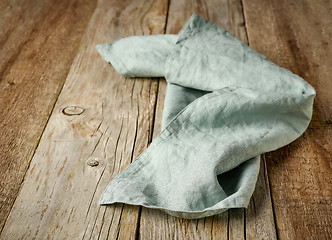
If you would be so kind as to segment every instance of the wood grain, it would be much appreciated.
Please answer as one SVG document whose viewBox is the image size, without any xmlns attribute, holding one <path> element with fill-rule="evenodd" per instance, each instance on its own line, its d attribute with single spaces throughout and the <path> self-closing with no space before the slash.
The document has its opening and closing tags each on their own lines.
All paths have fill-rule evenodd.
<svg viewBox="0 0 332 240">
<path fill-rule="evenodd" d="M 307 131 L 296 141 L 281 149 L 266 155 L 268 174 L 269 174 L 278 234 L 280 239 L 330 239 L 332 235 L 332 210 L 331 206 L 332 198 L 332 173 L 331 169 L 332 153 L 332 129 L 331 125 L 332 113 L 332 96 L 330 92 L 332 88 L 331 76 L 332 72 L 332 47 L 331 43 L 332 35 L 332 2 L 323 0 L 313 1 L 308 0 L 295 2 L 284 0 L 280 1 L 275 0 L 267 1 L 252 0 L 243 2 L 247 28 L 250 45 L 268 57 L 280 66 L 287 68 L 304 78 L 315 88 L 317 93 L 314 105 L 313 119 Z"/>
<path fill-rule="evenodd" d="M 331 91 L 332 37 L 332 2 L 327 0 L 308 1 L 264 0 L 207 0 L 115 1 L 99 0 L 96 7 L 96 1 L 78 0 L 70 1 L 54 0 L 36 1 L 5 0 L 0 2 L 0 150 L 0 239 L 77 239 L 278 239 L 329 239 L 332 234 L 331 187 L 332 98 Z M 196 220 L 187 220 L 172 217 L 158 210 L 122 204 L 100 206 L 97 202 L 110 180 L 127 167 L 149 144 L 160 131 L 166 84 L 165 79 L 126 79 L 118 75 L 98 54 L 94 46 L 99 43 L 110 42 L 127 36 L 172 33 L 177 33 L 194 12 L 226 29 L 280 66 L 287 68 L 306 79 L 317 91 L 314 108 L 313 120 L 304 135 L 288 146 L 263 156 L 259 178 L 253 196 L 247 209 L 234 209 L 212 217 Z"/>
<path fill-rule="evenodd" d="M 79 45 L 80 40 L 95 6 L 95 1 L 84 0 L 64 1 L 47 0 L 43 1 L 31 0 L 23 1 L 5 0 L 0 2 L 0 116 L 0 232 L 3 227 L 5 221 L 14 202 L 34 152 L 69 70 Z"/>
<path fill-rule="evenodd" d="M 79 238 L 124 239 L 133 238 L 136 234 L 139 207 L 120 204 L 108 206 L 99 206 L 98 201 L 102 192 L 112 178 L 129 165 L 132 160 L 147 147 L 151 135 L 157 84 L 157 80 L 145 79 L 126 79 L 117 74 L 98 54 L 94 46 L 99 43 L 111 42 L 117 39 L 132 35 L 163 33 L 167 8 L 167 1 L 108 1 L 100 0 L 89 24 L 86 34 L 71 68 L 62 91 L 33 158 L 22 188 L 3 229 L 1 239 L 44 239 L 48 238 L 73 239 Z M 84 111 L 69 110 L 80 106 Z M 99 165 L 89 163 L 97 160 Z"/>
<path fill-rule="evenodd" d="M 143 239 L 246 239 L 247 236 L 250 239 L 276 239 L 274 220 L 270 193 L 263 159 L 262 166 L 256 190 L 250 204 L 248 210 L 240 209 L 234 209 L 212 217 L 196 220 L 188 220 L 172 217 L 160 211 L 153 210 L 143 207 L 140 221 L 140 237 Z M 224 28 L 232 33 L 242 41 L 247 42 L 241 2 L 237 0 L 210 1 L 190 1 L 183 0 L 179 1 L 171 1 L 169 9 L 166 33 L 174 34 L 178 33 L 183 26 L 194 12 Z M 160 131 L 163 106 L 166 90 L 166 84 L 165 80 L 160 80 L 159 86 L 154 135 L 155 137 Z M 252 202 L 255 197 L 257 206 L 255 206 Z"/>
</svg>

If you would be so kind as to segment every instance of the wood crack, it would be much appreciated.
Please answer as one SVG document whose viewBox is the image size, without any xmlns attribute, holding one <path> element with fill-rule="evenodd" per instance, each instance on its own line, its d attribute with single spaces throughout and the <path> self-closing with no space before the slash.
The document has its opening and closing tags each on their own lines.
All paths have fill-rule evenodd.
<svg viewBox="0 0 332 240">
<path fill-rule="evenodd" d="M 86 222 L 87 217 L 91 207 L 91 205 L 95 196 L 96 191 L 99 185 L 101 179 L 105 171 L 106 167 L 107 166 L 105 166 L 98 180 L 95 188 L 91 199 L 86 213 L 85 220 Z"/>
<path fill-rule="evenodd" d="M 100 239 L 100 237 L 105 221 L 105 216 L 107 208 L 108 207 L 104 207 L 104 211 L 103 216 L 101 222 L 102 225 L 101 226 L 99 230 L 98 236 L 97 239 L 98 240 Z"/>
<path fill-rule="evenodd" d="M 122 204 L 121 213 L 120 215 L 118 229 L 116 239 L 117 240 L 119 239 L 120 232 L 120 228 L 121 224 L 119 223 L 121 223 L 121 219 L 123 214 L 124 204 Z"/>
<path fill-rule="evenodd" d="M 118 136 L 117 138 L 115 147 L 114 152 L 114 156 L 113 165 L 112 174 L 114 173 L 116 160 L 117 160 L 117 156 L 116 158 L 119 142 L 119 140 L 121 136 L 123 125 L 123 117 L 121 123 L 121 124 Z M 122 152 L 121 155 L 120 159 L 122 159 Z"/>
<path fill-rule="evenodd" d="M 134 154 L 136 141 L 138 130 L 138 118 L 136 119 L 135 134 L 132 148 L 131 157 L 131 162 L 132 162 L 134 158 Z"/>
<path fill-rule="evenodd" d="M 94 146 L 93 150 L 92 151 L 86 159 L 87 160 L 91 157 L 96 150 L 104 134 L 102 131 L 101 134 L 97 141 L 97 142 Z"/>
</svg>

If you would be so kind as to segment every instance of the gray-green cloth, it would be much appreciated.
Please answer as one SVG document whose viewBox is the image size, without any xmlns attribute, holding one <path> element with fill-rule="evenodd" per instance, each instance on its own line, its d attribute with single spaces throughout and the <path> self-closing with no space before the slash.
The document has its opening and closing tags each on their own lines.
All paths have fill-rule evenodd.
<svg viewBox="0 0 332 240">
<path fill-rule="evenodd" d="M 128 167 L 112 180 L 100 198 L 100 204 L 110 204 L 118 202 L 160 209 L 174 216 L 185 218 L 199 218 L 214 215 L 231 208 L 247 207 L 255 187 L 259 171 L 260 161 L 260 154 L 278 149 L 299 137 L 306 129 L 311 119 L 315 90 L 303 79 L 287 70 L 279 67 L 223 29 L 194 14 L 178 35 L 135 36 L 121 39 L 110 44 L 98 44 L 97 49 L 103 58 L 113 66 L 117 72 L 126 77 L 165 77 L 168 84 L 163 115 L 162 131 L 152 142 L 148 148 Z"/>
</svg>

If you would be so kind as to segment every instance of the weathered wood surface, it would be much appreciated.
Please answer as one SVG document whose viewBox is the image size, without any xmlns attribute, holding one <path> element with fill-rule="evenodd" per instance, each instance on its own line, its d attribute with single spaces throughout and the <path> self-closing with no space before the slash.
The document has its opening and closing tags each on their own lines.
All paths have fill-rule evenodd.
<svg viewBox="0 0 332 240">
<path fill-rule="evenodd" d="M 0 114 L 2 120 L 5 114 L 16 120 L 4 122 L 0 136 L 1 144 L 16 151 L 0 153 L 1 160 L 5 158 L 15 160 L 15 166 L 2 168 L 7 174 L 3 181 L 5 192 L 11 191 L 9 199 L 1 196 L 0 219 L 6 221 L 0 239 L 43 239 L 47 238 L 72 239 L 80 238 L 89 239 L 275 239 L 328 239 L 331 234 L 331 151 L 330 147 L 332 114 L 329 76 L 331 72 L 331 45 L 329 41 L 332 36 L 331 2 L 327 1 L 302 1 L 295 5 L 291 1 L 235 0 L 221 0 L 195 1 L 183 0 L 115 1 L 99 0 L 82 42 L 83 30 L 89 19 L 81 20 L 85 14 L 89 15 L 94 7 L 93 2 L 83 0 L 59 4 L 50 0 L 36 4 L 32 0 L 20 5 L 11 0 L 11 10 L 5 11 L 6 4 L 0 3 L 0 12 L 7 13 L 0 20 L 0 44 L 7 44 L 0 61 L 1 79 L 0 86 L 8 92 L 1 99 L 7 106 Z M 193 11 L 223 27 L 278 64 L 299 74 L 312 84 L 317 90 L 313 122 L 305 134 L 287 147 L 266 155 L 263 159 L 259 179 L 248 209 L 236 209 L 211 217 L 198 220 L 185 220 L 172 217 L 160 211 L 134 206 L 119 204 L 100 206 L 97 201 L 111 179 L 131 163 L 149 144 L 160 131 L 163 103 L 166 91 L 165 79 L 126 79 L 118 75 L 96 52 L 95 45 L 128 36 L 170 33 L 178 33 Z M 27 170 L 26 176 L 19 194 L 7 220 L 1 214 L 7 215 Z M 29 162 L 50 113 L 50 117 L 30 166 Z M 13 144 L 5 135 L 17 137 L 22 144 Z M 80 47 L 67 77 L 69 66 L 79 43 Z M 26 118 L 29 124 L 14 129 L 14 123 L 22 123 Z M 66 81 L 52 113 L 53 104 L 59 93 L 66 77 Z M 19 84 L 12 84 L 9 79 L 20 79 L 20 88 L 14 88 Z M 30 20 L 22 27 L 20 15 Z M 67 50 L 66 58 L 58 53 Z M 7 109 L 14 106 L 16 110 L 12 113 Z M 64 41 L 69 41 L 72 46 L 64 45 Z M 36 112 L 29 119 L 29 111 Z M 15 45 L 23 46 L 19 52 Z M 44 10 L 53 5 L 53 10 Z M 35 61 L 29 62 L 28 55 Z M 23 35 L 24 39 L 13 37 Z M 33 6 L 34 11 L 26 11 Z M 22 90 L 26 84 L 27 92 Z M 20 105 L 14 99 L 20 99 Z"/>
<path fill-rule="evenodd" d="M 49 238 L 72 239 L 79 238 L 124 239 L 136 236 L 138 212 L 139 208 L 121 204 L 109 206 L 100 206 L 97 202 L 110 180 L 126 167 L 148 144 L 152 132 L 157 81 L 148 79 L 125 79 L 118 75 L 99 55 L 95 48 L 95 44 L 113 41 L 120 38 L 132 35 L 163 33 L 167 10 L 167 2 L 141 1 L 108 1 L 100 0 L 89 24 L 86 34 L 71 68 L 65 84 L 33 158 L 22 188 L 3 229 L 1 239 L 43 239 Z M 63 109 L 70 106 L 82 107 L 82 111 L 73 110 L 73 115 L 63 114 Z M 93 160 L 98 161 L 100 165 L 91 167 L 87 164 Z"/>
<path fill-rule="evenodd" d="M 271 187 L 278 235 L 279 239 L 332 239 L 332 173 L 331 169 L 332 157 L 332 93 L 332 83 L 331 79 L 332 71 L 332 47 L 331 43 L 332 35 L 332 1 L 325 0 L 312 1 L 308 0 L 295 2 L 286 0 L 277 0 L 267 1 L 253 0 L 243 2 L 249 41 L 250 45 L 281 66 L 289 69 L 307 80 L 317 91 L 314 106 L 313 119 L 307 131 L 297 140 L 286 147 L 266 155 L 267 165 Z"/>
<path fill-rule="evenodd" d="M 16 198 L 34 152 L 53 107 L 64 83 L 68 72 L 78 49 L 82 35 L 85 30 L 95 6 L 95 1 L 86 0 L 62 1 L 47 0 L 43 1 L 33 0 L 20 1 L 12 0 L 1 0 L 0 5 L 0 232 Z"/>
</svg>

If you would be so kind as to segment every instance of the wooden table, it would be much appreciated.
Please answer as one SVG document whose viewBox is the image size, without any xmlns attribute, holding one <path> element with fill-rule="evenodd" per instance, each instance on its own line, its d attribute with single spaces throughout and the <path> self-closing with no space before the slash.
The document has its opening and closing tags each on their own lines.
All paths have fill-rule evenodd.
<svg viewBox="0 0 332 240">
<path fill-rule="evenodd" d="M 331 182 L 332 106 L 332 1 L 328 0 L 218 0 L 196 1 L 184 0 L 127 0 L 123 1 L 95 0 L 24 0 L 1 0 L 0 5 L 0 219 L 1 239 L 130 239 L 328 239 L 332 238 Z M 313 120 L 305 133 L 293 143 L 272 153 L 265 154 L 257 186 L 248 209 L 235 209 L 216 216 L 198 220 L 185 220 L 172 217 L 160 211 L 134 206 L 119 204 L 100 206 L 97 202 L 110 180 L 127 167 L 149 144 L 160 131 L 160 126 L 166 87 L 165 79 L 124 79 L 98 55 L 94 45 L 134 35 L 177 33 L 194 12 L 226 29 L 277 64 L 290 70 L 307 80 L 318 91 L 315 99 Z M 94 160 L 100 164 L 94 167 Z"/>
</svg>

